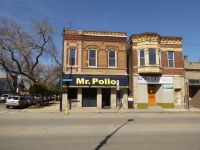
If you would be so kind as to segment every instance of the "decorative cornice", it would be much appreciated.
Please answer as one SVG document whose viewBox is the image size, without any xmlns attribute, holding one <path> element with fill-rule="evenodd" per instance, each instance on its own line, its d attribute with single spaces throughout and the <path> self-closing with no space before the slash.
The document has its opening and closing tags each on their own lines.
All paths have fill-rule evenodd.
<svg viewBox="0 0 200 150">
<path fill-rule="evenodd" d="M 92 36 L 104 36 L 108 37 L 106 36 L 111 37 L 127 37 L 127 36 L 126 32 L 113 32 L 99 31 L 83 31 L 83 35 Z"/>
<path fill-rule="evenodd" d="M 130 40 L 131 39 L 135 41 L 160 41 L 161 43 L 163 42 L 167 42 L 178 41 L 182 42 L 183 38 L 182 37 L 172 36 L 161 36 L 157 33 L 151 32 L 144 32 L 146 33 L 137 34 L 133 34 L 130 36 Z"/>
<path fill-rule="evenodd" d="M 121 42 L 126 43 L 127 38 L 126 40 L 127 34 L 124 32 L 113 32 L 97 31 L 89 31 L 73 30 L 65 30 L 64 39 L 67 40 L 72 40 L 89 41 L 93 41 L 110 42 Z"/>
</svg>

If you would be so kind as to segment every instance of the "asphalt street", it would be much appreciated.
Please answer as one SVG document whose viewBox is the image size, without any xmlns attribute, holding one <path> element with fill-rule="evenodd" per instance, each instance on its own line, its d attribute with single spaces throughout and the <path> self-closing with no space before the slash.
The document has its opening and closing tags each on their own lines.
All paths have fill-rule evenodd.
<svg viewBox="0 0 200 150">
<path fill-rule="evenodd" d="M 66 115 L 63 113 L 39 113 L 35 114 L 31 113 L 20 112 L 15 109 L 10 109 L 7 111 L 0 113 L 0 150 L 33 150 L 37 149 L 46 150 L 64 150 L 68 149 L 85 150 L 113 150 L 130 149 L 167 150 L 171 149 L 182 150 L 186 150 L 190 149 L 195 150 L 199 150 L 200 144 L 200 114 L 172 114 L 150 113 L 141 113 L 113 114 L 82 113 L 78 113 Z"/>
</svg>

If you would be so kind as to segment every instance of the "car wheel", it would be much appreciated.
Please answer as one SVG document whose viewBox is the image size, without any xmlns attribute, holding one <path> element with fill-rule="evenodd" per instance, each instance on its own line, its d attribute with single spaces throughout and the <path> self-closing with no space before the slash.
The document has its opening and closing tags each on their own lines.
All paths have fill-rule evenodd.
<svg viewBox="0 0 200 150">
<path fill-rule="evenodd" d="M 7 110 L 9 107 L 10 106 L 6 106 Z"/>
</svg>

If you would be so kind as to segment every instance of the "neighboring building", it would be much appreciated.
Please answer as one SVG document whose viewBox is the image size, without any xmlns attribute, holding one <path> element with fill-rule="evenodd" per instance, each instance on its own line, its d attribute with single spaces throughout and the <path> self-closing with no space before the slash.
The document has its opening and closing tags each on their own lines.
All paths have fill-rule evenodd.
<svg viewBox="0 0 200 150">
<path fill-rule="evenodd" d="M 8 81 L 9 80 L 10 80 L 10 83 L 12 87 L 13 85 L 13 79 L 10 78 L 10 79 L 7 79 L 7 76 L 3 75 L 1 75 L 0 78 L 0 95 L 5 94 L 12 94 Z M 16 93 L 27 92 L 27 88 L 28 90 L 30 86 L 28 82 L 25 81 L 21 78 L 17 78 L 17 83 L 16 87 L 17 85 L 16 89 L 17 87 Z"/>
<path fill-rule="evenodd" d="M 129 55 L 129 81 L 130 92 L 133 96 L 135 108 L 147 108 L 150 106 L 160 106 L 166 108 L 183 107 L 184 103 L 185 90 L 184 73 L 184 69 L 182 53 L 182 37 L 166 36 L 161 36 L 156 33 L 146 33 L 138 34 L 132 34 L 127 44 Z"/>
<path fill-rule="evenodd" d="M 27 92 L 30 87 L 30 83 L 29 83 L 25 80 L 22 78 L 18 78 L 17 81 L 17 89 L 18 93 L 24 95 L 22 94 L 27 94 Z"/>
<path fill-rule="evenodd" d="M 62 109 L 66 108 L 68 104 L 68 99 L 71 103 L 71 107 L 81 108 L 85 107 L 106 108 L 115 108 L 119 105 L 119 101 L 123 101 L 125 107 L 127 107 L 128 91 L 128 85 L 127 62 L 127 53 L 126 46 L 127 34 L 124 32 L 115 32 L 95 31 L 91 31 L 73 30 L 65 29 L 63 35 L 63 63 L 64 75 L 62 84 L 63 86 L 62 105 Z M 116 90 L 117 80 L 119 81 L 120 95 L 120 99 L 116 98 Z"/>
<path fill-rule="evenodd" d="M 9 84 L 7 80 L 7 76 L 1 75 L 0 76 L 0 95 L 5 94 L 11 94 L 11 92 Z"/>
<path fill-rule="evenodd" d="M 185 80 L 186 86 L 187 87 L 186 90 L 187 93 L 185 94 L 190 96 L 188 98 L 186 95 L 186 103 L 188 99 L 192 101 L 191 106 L 198 107 L 200 107 L 200 100 L 198 95 L 197 97 L 198 92 L 200 92 L 200 62 L 190 62 L 188 58 L 188 56 L 184 56 L 184 60 L 185 76 Z"/>
</svg>

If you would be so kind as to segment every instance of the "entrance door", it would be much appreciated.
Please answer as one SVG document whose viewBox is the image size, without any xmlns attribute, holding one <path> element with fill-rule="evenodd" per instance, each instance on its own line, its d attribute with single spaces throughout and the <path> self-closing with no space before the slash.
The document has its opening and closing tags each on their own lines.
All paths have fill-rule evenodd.
<svg viewBox="0 0 200 150">
<path fill-rule="evenodd" d="M 155 106 L 156 104 L 155 92 L 155 88 L 153 87 L 149 87 L 148 90 L 148 105 L 151 106 Z"/>
<path fill-rule="evenodd" d="M 175 99 L 175 104 L 180 105 L 181 103 L 181 89 L 175 89 L 174 97 Z"/>
<path fill-rule="evenodd" d="M 109 88 L 102 88 L 102 108 L 106 107 L 104 106 L 109 106 L 110 108 L 110 101 L 111 89 Z"/>
<path fill-rule="evenodd" d="M 97 107 L 97 89 L 95 88 L 82 88 L 82 107 Z"/>
</svg>

